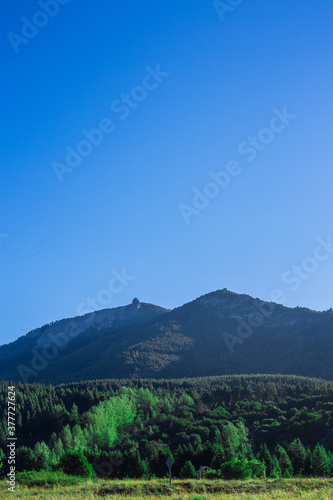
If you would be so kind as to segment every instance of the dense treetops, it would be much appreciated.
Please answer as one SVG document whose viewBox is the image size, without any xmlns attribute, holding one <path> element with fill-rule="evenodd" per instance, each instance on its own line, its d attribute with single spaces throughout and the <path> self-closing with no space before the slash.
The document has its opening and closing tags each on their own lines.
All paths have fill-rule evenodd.
<svg viewBox="0 0 333 500">
<path fill-rule="evenodd" d="M 17 384 L 17 470 L 48 469 L 60 467 L 68 450 L 84 454 L 98 475 L 109 477 L 141 477 L 149 475 L 164 476 L 167 472 L 165 461 L 170 454 L 174 460 L 173 474 L 190 475 L 201 466 L 210 466 L 210 476 L 224 477 L 249 476 L 290 477 L 294 475 L 325 475 L 331 472 L 331 452 L 333 448 L 333 383 L 317 379 L 289 376 L 250 375 L 174 380 L 102 380 L 55 386 Z M 3 416 L 0 422 L 0 449 L 6 450 L 7 426 L 5 409 L 8 383 L 0 383 L 0 402 Z M 7 472 L 5 460 L 1 473 Z"/>
</svg>

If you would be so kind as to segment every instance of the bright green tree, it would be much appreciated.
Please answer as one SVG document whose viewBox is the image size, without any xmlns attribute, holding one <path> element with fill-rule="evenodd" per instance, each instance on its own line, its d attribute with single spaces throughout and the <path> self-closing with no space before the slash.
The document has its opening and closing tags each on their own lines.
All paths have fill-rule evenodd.
<svg viewBox="0 0 333 500">
<path fill-rule="evenodd" d="M 75 450 L 79 450 L 83 451 L 86 450 L 87 446 L 87 440 L 82 429 L 79 424 L 75 424 L 72 430 L 72 449 Z"/>
<path fill-rule="evenodd" d="M 119 436 L 119 430 L 134 422 L 136 414 L 136 402 L 134 398 L 131 394 L 121 394 L 123 395 L 113 397 L 110 399 L 102 402 L 98 405 L 92 408 L 85 416 L 85 425 L 84 433 L 88 446 L 99 445 L 97 446 L 111 448 Z M 148 396 L 149 390 L 148 393 L 143 392 L 142 396 Z"/>
<path fill-rule="evenodd" d="M 66 449 L 72 449 L 72 435 L 71 430 L 69 425 L 67 425 L 61 430 L 60 437 L 63 444 L 63 448 Z"/>
<path fill-rule="evenodd" d="M 134 393 L 138 410 L 142 415 L 148 415 L 153 417 L 154 411 L 158 404 L 158 399 L 148 388 L 144 388 L 140 387 L 141 388 Z"/>
<path fill-rule="evenodd" d="M 49 468 L 50 462 L 50 450 L 46 443 L 44 442 L 37 442 L 33 450 L 36 462 L 36 467 L 35 465 L 36 470 L 46 470 Z"/>
<path fill-rule="evenodd" d="M 232 422 L 226 422 L 221 428 L 221 437 L 223 445 L 225 452 L 225 459 L 228 461 L 234 460 L 236 458 L 239 447 L 241 442 L 239 433 L 237 428 Z"/>
</svg>

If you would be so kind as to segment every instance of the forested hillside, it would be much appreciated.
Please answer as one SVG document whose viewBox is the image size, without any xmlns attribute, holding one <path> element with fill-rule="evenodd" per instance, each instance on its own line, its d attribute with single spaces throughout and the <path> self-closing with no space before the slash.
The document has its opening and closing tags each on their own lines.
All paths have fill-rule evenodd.
<svg viewBox="0 0 333 500">
<path fill-rule="evenodd" d="M 303 308 L 288 308 L 281 305 L 230 292 L 224 289 L 205 295 L 172 311 L 136 300 L 128 306 L 99 311 L 75 318 L 54 323 L 33 331 L 10 344 L 0 347 L 0 380 L 9 380 L 30 383 L 37 382 L 57 384 L 85 380 L 112 378 L 174 378 L 222 375 L 240 373 L 280 373 L 323 378 L 333 380 L 332 354 L 333 350 L 333 311 L 318 312 Z"/>
<path fill-rule="evenodd" d="M 272 477 L 296 475 L 324 475 L 330 472 L 333 447 L 333 382 L 292 376 L 247 375 L 175 380 L 104 380 L 56 386 L 26 385 L 18 384 L 16 388 L 17 414 L 17 470 L 56 468 L 65 449 L 83 452 L 99 475 L 139 477 L 150 475 L 162 476 L 166 473 L 165 460 L 169 454 L 175 459 L 174 474 L 185 474 L 184 470 L 204 466 L 219 470 L 227 463 L 244 460 L 256 465 L 255 458 L 265 465 L 264 472 Z M 0 383 L 0 398 L 2 419 L 0 426 L 0 447 L 5 453 L 7 433 L 6 401 L 8 383 Z M 3 473 L 7 470 L 4 462 Z"/>
</svg>

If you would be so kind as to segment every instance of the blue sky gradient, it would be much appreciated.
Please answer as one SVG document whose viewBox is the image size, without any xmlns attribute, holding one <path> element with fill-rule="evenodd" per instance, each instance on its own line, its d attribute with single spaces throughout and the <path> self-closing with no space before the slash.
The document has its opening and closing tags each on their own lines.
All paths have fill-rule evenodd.
<svg viewBox="0 0 333 500">
<path fill-rule="evenodd" d="M 105 1 L 80 3 L 76 0 L 53 3 L 18 0 L 5 4 L 1 18 L 2 94 L 1 106 L 0 271 L 1 344 L 9 342 L 43 324 L 98 307 L 115 307 L 129 303 L 134 298 L 172 308 L 221 287 L 269 300 L 273 290 L 279 289 L 283 304 L 323 310 L 333 307 L 332 274 L 333 270 L 332 175 L 333 4 L 326 1 L 245 0 L 221 17 L 211 1 L 113 2 Z M 111 131 L 72 169 L 66 162 L 67 146 L 75 150 L 87 131 L 95 130 L 106 117 Z M 202 200 L 202 210 L 193 206 L 194 188 L 203 194 L 212 173 L 225 172 L 228 162 L 237 162 L 239 174 L 231 175 L 227 186 L 215 186 L 216 197 Z M 268 131 L 275 110 L 293 115 L 288 124 L 280 120 L 281 131 Z M 112 292 L 109 285 L 115 272 L 132 277 L 116 283 Z M 179 206 L 187 205 L 194 213 L 185 221 Z M 55 162 L 68 170 L 56 175 Z M 46 26 L 27 28 L 27 21 Z M 120 113 L 119 102 L 128 99 L 127 103 Z M 256 153 L 240 153 L 250 146 Z M 248 144 L 261 136 L 257 147 Z M 49 10 L 53 15 L 35 14 Z M 163 76 L 146 76 L 154 71 Z"/>
</svg>

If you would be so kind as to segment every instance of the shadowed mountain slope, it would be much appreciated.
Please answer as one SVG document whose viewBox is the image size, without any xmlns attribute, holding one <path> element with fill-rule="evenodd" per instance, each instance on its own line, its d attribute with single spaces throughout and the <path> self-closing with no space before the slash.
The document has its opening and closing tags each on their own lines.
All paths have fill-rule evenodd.
<svg viewBox="0 0 333 500">
<path fill-rule="evenodd" d="M 107 309 L 68 320 L 62 320 L 33 331 L 14 342 L 0 348 L 0 379 L 18 381 L 55 383 L 108 378 L 171 378 L 250 373 L 292 374 L 333 380 L 333 311 L 318 312 L 303 308 L 291 308 L 230 292 L 225 289 L 210 293 L 171 311 L 154 305 L 141 303 L 136 298 L 131 305 L 113 309 Z"/>
</svg>

